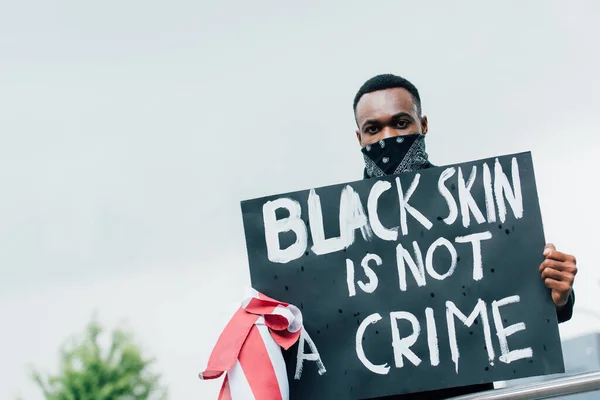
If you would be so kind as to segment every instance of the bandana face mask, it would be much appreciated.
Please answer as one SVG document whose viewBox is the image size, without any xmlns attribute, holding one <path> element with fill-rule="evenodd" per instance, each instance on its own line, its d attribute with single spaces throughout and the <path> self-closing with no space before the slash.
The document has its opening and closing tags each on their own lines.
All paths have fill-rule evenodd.
<svg viewBox="0 0 600 400">
<path fill-rule="evenodd" d="M 366 146 L 362 148 L 365 165 L 364 179 L 391 175 L 423 169 L 430 166 L 425 146 L 425 135 L 421 134 L 410 134 L 401 136 L 387 138 Z"/>
</svg>

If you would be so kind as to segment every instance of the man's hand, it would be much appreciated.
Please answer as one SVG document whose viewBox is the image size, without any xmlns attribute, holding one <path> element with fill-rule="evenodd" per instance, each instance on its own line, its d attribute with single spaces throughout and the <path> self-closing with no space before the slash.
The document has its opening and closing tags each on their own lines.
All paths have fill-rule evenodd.
<svg viewBox="0 0 600 400">
<path fill-rule="evenodd" d="M 557 307 L 563 307 L 568 301 L 572 288 L 575 276 L 577 272 L 576 260 L 574 256 L 562 253 L 556 250 L 555 246 L 551 243 L 546 245 L 543 253 L 546 258 L 542 263 L 539 268 L 541 276 L 544 281 L 546 286 L 551 289 L 552 298 Z"/>
</svg>

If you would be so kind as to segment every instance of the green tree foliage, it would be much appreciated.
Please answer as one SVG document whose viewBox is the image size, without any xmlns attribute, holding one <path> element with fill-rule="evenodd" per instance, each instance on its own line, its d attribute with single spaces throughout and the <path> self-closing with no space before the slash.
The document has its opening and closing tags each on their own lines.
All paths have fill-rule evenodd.
<svg viewBox="0 0 600 400">
<path fill-rule="evenodd" d="M 151 372 L 150 368 L 155 361 L 143 357 L 139 348 L 134 343 L 130 334 L 120 329 L 112 331 L 111 342 L 108 347 L 103 349 L 99 342 L 103 329 L 94 318 L 89 324 L 83 336 L 74 340 L 61 350 L 61 359 L 58 374 L 51 376 L 43 377 L 39 371 L 33 371 L 33 378 L 44 394 L 46 400 L 161 400 L 167 399 L 166 390 L 159 385 L 160 376 Z"/>
</svg>

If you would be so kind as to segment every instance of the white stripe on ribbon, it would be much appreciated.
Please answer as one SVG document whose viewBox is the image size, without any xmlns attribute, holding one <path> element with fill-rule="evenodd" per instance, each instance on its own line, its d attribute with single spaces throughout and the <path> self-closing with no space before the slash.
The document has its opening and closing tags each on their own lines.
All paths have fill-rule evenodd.
<svg viewBox="0 0 600 400">
<path fill-rule="evenodd" d="M 237 360 L 234 365 L 232 369 L 228 372 L 229 378 L 230 391 L 232 400 L 256 400 L 252 391 L 250 385 L 240 364 L 239 360 Z"/>
<path fill-rule="evenodd" d="M 285 361 L 282 354 L 281 348 L 274 340 L 267 326 L 259 324 L 257 324 L 257 327 L 263 340 L 272 365 L 274 370 L 280 391 L 282 400 L 289 400 L 289 385 Z"/>
</svg>

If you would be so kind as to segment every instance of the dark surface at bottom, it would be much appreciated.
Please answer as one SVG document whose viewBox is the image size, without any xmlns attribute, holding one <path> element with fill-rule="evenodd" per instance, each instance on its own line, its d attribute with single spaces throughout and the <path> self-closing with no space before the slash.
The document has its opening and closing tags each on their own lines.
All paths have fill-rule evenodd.
<svg viewBox="0 0 600 400">
<path fill-rule="evenodd" d="M 494 389 L 493 384 L 489 383 L 485 383 L 487 384 L 472 385 L 461 387 L 453 388 L 417 393 L 373 398 L 368 400 L 440 400 L 458 396 L 481 392 Z"/>
</svg>

